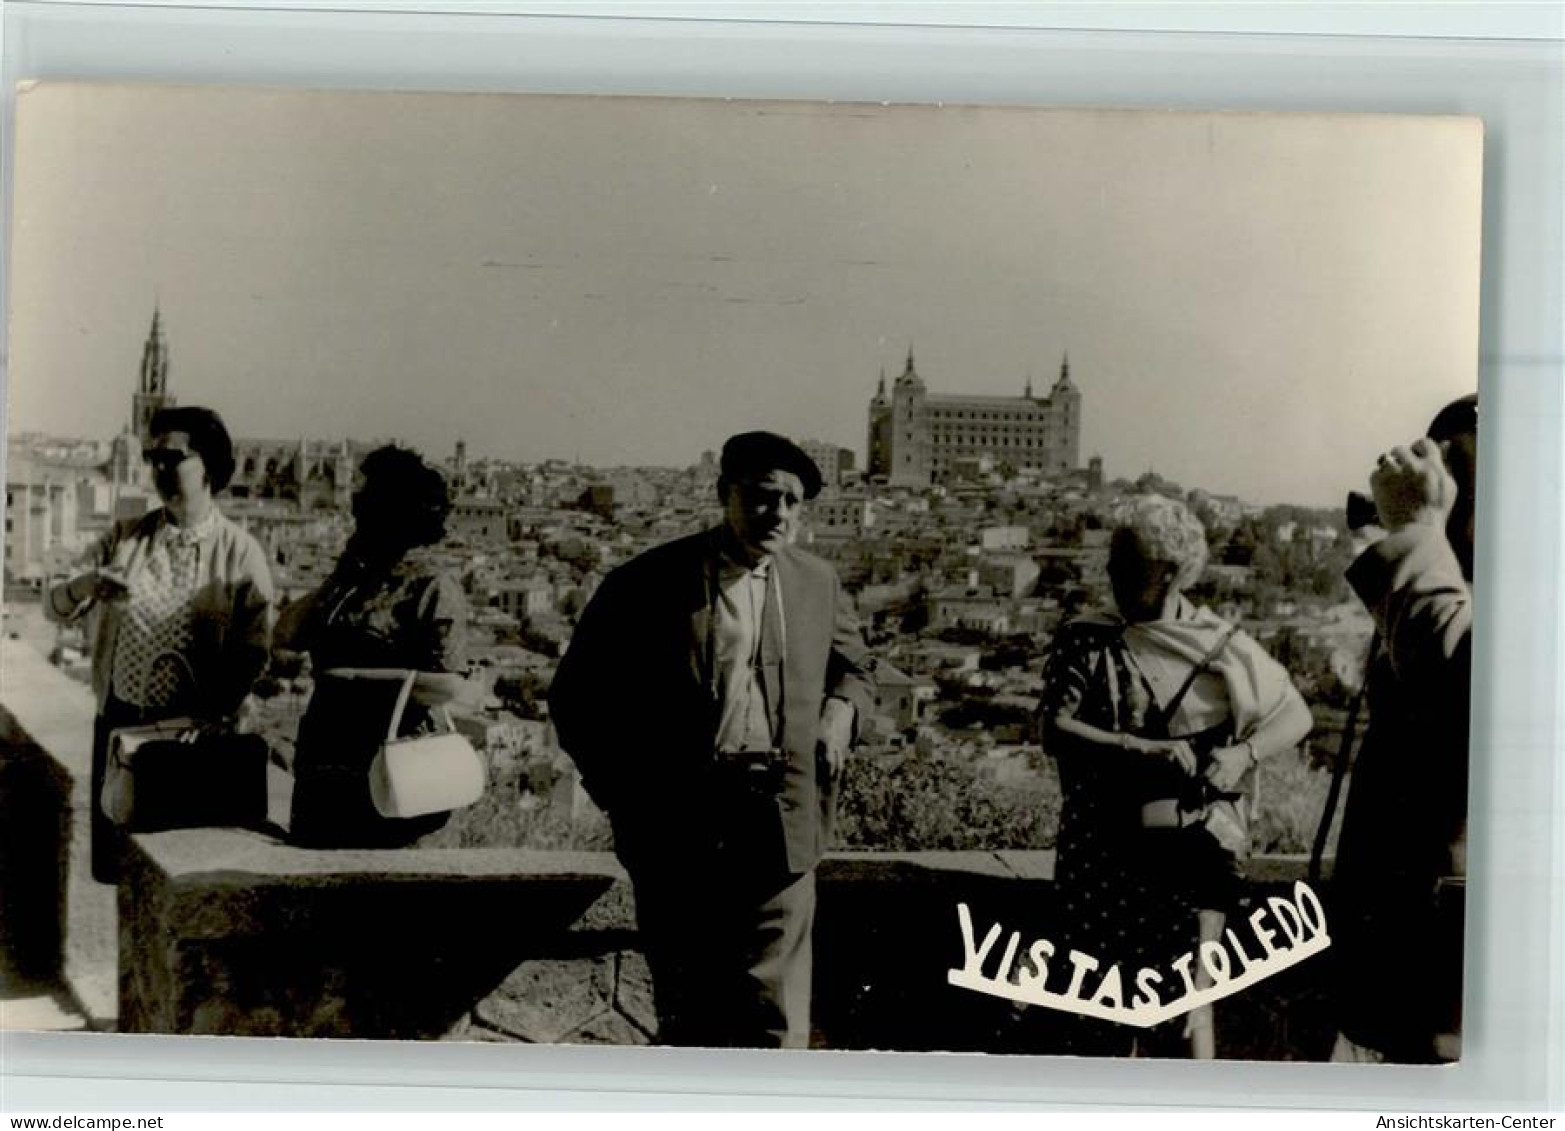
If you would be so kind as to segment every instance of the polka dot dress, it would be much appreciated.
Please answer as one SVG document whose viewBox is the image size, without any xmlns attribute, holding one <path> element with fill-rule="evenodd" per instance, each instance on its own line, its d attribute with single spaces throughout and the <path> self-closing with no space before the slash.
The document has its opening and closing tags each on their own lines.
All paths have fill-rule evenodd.
<svg viewBox="0 0 1565 1131">
<path fill-rule="evenodd" d="M 1141 965 L 1167 968 L 1172 959 L 1191 949 L 1198 938 L 1196 908 L 1182 891 L 1170 886 L 1154 860 L 1150 860 L 1140 818 L 1140 803 L 1147 790 L 1142 767 L 1134 756 L 1070 755 L 1060 750 L 1060 776 L 1064 797 L 1057 846 L 1056 880 L 1060 911 L 1057 943 L 1090 953 L 1106 966 L 1117 962 L 1128 980 Z M 1133 734 L 1143 726 L 1153 700 L 1137 669 L 1129 662 L 1118 626 L 1073 622 L 1061 627 L 1046 662 L 1040 714 L 1049 718 L 1065 713 L 1104 730 Z M 1079 1053 L 1124 1054 L 1137 1031 L 1100 1022 L 1083 1023 Z"/>
</svg>

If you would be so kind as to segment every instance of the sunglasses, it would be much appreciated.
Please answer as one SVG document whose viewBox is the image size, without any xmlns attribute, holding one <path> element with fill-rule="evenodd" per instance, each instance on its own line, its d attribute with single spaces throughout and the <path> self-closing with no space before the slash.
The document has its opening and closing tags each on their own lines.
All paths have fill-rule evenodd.
<svg viewBox="0 0 1565 1131">
<path fill-rule="evenodd" d="M 143 455 L 143 459 L 147 464 L 160 471 L 167 471 L 175 469 L 196 453 L 190 450 L 169 448 L 147 450 Z"/>
</svg>

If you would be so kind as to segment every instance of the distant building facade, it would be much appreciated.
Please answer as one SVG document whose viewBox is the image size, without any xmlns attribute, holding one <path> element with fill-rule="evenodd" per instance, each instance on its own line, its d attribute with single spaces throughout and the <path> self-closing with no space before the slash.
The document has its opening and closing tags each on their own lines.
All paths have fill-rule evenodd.
<svg viewBox="0 0 1565 1131">
<path fill-rule="evenodd" d="M 1078 468 L 1083 395 L 1070 378 L 1068 358 L 1062 364 L 1059 377 L 1046 397 L 1034 397 L 1030 381 L 1022 397 L 931 395 L 917 372 L 911 349 L 904 369 L 888 395 L 883 375 L 868 410 L 867 474 L 896 486 L 918 487 L 944 483 L 961 469 L 987 457 L 997 466 L 1018 471 L 1027 467 L 1052 476 L 1068 474 Z"/>
<path fill-rule="evenodd" d="M 79 492 L 75 483 L 36 472 L 23 461 L 16 461 L 21 465 L 17 470 L 7 469 L 5 527 L 5 574 L 10 579 L 37 580 L 64 568 L 82 549 L 78 520 Z"/>
<path fill-rule="evenodd" d="M 979 532 L 979 544 L 982 550 L 987 552 L 1010 551 L 1020 551 L 1028 549 L 1031 539 L 1030 530 L 1025 526 L 1007 525 L 984 527 Z"/>
<path fill-rule="evenodd" d="M 844 478 L 854 470 L 855 459 L 852 451 L 829 442 L 810 439 L 798 440 L 798 445 L 818 467 L 822 475 L 823 492 L 828 495 L 833 494 L 842 484 Z"/>
<path fill-rule="evenodd" d="M 824 495 L 812 503 L 807 512 L 808 527 L 816 537 L 828 539 L 854 539 L 862 537 L 875 524 L 876 514 L 873 502 L 860 496 Z"/>
<path fill-rule="evenodd" d="M 234 443 L 235 470 L 228 492 L 235 498 L 274 499 L 296 503 L 301 510 L 330 509 L 347 510 L 350 504 L 356 466 L 364 452 L 347 440 L 274 440 L 236 439 Z"/>
<path fill-rule="evenodd" d="M 497 500 L 478 497 L 464 497 L 454 501 L 447 523 L 447 529 L 452 536 L 472 544 L 503 542 L 509 537 L 509 518 L 507 508 Z"/>
</svg>

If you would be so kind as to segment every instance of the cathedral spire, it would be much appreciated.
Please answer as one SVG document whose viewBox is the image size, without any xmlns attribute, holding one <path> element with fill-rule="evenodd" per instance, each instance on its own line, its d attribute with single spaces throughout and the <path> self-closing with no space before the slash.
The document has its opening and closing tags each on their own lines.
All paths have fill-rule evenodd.
<svg viewBox="0 0 1565 1131">
<path fill-rule="evenodd" d="M 911 374 L 915 373 L 914 353 L 913 345 L 910 339 L 904 374 Z"/>
<path fill-rule="evenodd" d="M 161 326 L 161 310 L 156 304 L 148 336 L 144 344 L 140 375 L 139 391 L 145 395 L 157 396 L 167 392 L 167 349 Z"/>
<path fill-rule="evenodd" d="M 133 395 L 131 417 L 132 429 L 146 446 L 151 442 L 150 425 L 152 417 L 160 409 L 173 406 L 176 402 L 168 393 L 169 351 L 162 331 L 160 303 L 155 303 L 154 314 L 143 350 L 137 387 Z"/>
</svg>

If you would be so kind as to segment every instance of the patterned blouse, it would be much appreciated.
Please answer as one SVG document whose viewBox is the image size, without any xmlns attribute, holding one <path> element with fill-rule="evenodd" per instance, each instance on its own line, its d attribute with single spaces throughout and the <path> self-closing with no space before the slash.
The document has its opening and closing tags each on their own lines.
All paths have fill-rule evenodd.
<svg viewBox="0 0 1565 1131">
<path fill-rule="evenodd" d="M 144 708 L 164 708 L 175 704 L 181 693 L 190 694 L 196 679 L 187 659 L 194 621 L 192 598 L 202 582 L 199 565 L 201 543 L 212 537 L 218 524 L 215 508 L 200 522 L 187 527 L 164 521 L 155 531 L 140 570 L 129 577 L 126 605 L 113 656 L 112 683 L 114 695 L 122 702 Z"/>
<path fill-rule="evenodd" d="M 68 580 L 52 588 L 45 603 L 46 614 L 57 623 L 72 623 L 87 618 L 92 631 L 93 688 L 100 712 L 112 697 L 141 707 L 218 718 L 234 713 L 266 664 L 272 632 L 273 587 L 265 553 L 255 538 L 214 508 L 203 521 L 185 529 L 174 523 L 164 507 L 111 526 L 82 557 L 82 568 L 111 568 L 125 577 L 129 589 L 125 599 L 71 601 Z"/>
</svg>

